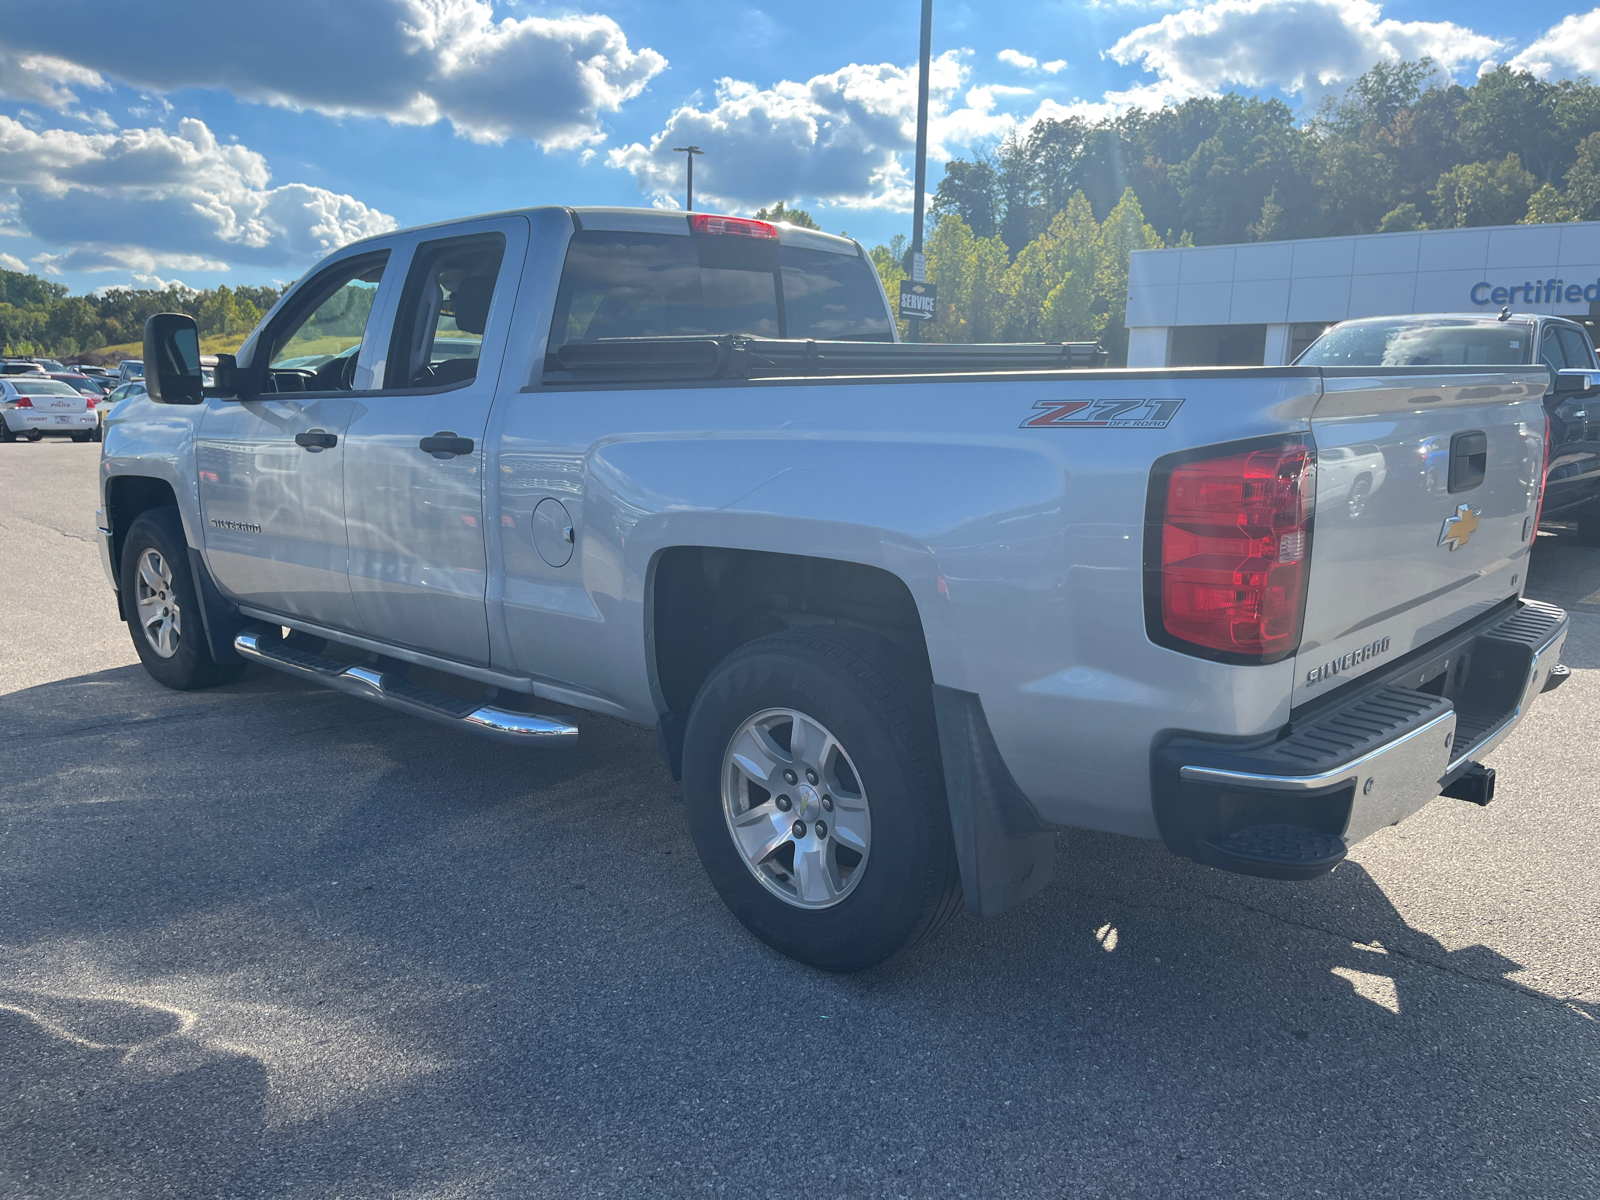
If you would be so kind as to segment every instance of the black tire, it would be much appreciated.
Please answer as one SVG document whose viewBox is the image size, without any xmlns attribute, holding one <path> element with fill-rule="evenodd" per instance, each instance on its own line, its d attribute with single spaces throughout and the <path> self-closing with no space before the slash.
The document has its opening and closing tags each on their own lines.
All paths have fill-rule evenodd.
<svg viewBox="0 0 1600 1200">
<path fill-rule="evenodd" d="M 31 431 L 28 435 L 28 440 L 31 442 L 39 442 L 43 436 L 42 432 L 36 431 Z"/>
<path fill-rule="evenodd" d="M 1372 490 L 1372 478 L 1367 475 L 1362 475 L 1355 480 L 1346 500 L 1347 512 L 1352 520 L 1359 519 L 1364 513 L 1367 500 Z"/>
<path fill-rule="evenodd" d="M 79 434 L 75 434 L 71 435 L 71 441 L 80 444 L 89 442 L 92 436 L 90 432 Z"/>
<path fill-rule="evenodd" d="M 758 938 L 793 959 L 831 971 L 856 971 L 873 965 L 937 932 L 960 906 L 960 886 L 928 683 L 889 642 L 853 631 L 819 628 L 772 634 L 737 649 L 714 668 L 695 700 L 686 726 L 683 767 L 685 805 L 691 833 L 711 882 L 734 915 Z M 860 879 L 831 907 L 803 908 L 783 899 L 758 880 L 735 843 L 724 814 L 722 792 L 725 757 L 733 737 L 750 718 L 768 709 L 792 709 L 816 720 L 832 733 L 849 757 L 870 804 L 871 842 Z"/>
<path fill-rule="evenodd" d="M 11 443 L 17 441 L 17 434 L 7 425 L 2 417 L 0 417 L 0 443 Z"/>
<path fill-rule="evenodd" d="M 103 425 L 98 424 L 90 436 L 90 440 L 96 443 L 103 442 Z"/>
<path fill-rule="evenodd" d="M 178 511 L 172 506 L 148 510 L 135 519 L 124 541 L 120 572 L 123 607 L 135 649 L 150 676 L 168 688 L 186 691 L 215 686 L 236 679 L 244 670 L 244 663 L 218 664 L 211 656 L 204 633 L 198 597 L 190 568 L 187 543 Z M 161 654 L 141 624 L 138 605 L 140 560 L 146 550 L 155 550 L 171 574 L 170 596 L 176 600 L 178 619 L 175 649 L 169 658 Z"/>
</svg>

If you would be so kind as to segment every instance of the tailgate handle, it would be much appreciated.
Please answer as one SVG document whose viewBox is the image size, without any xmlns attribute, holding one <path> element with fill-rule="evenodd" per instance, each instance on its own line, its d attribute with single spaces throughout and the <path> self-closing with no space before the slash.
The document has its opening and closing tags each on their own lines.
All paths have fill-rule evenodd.
<svg viewBox="0 0 1600 1200">
<path fill-rule="evenodd" d="M 337 435 L 321 429 L 312 430 L 295 434 L 295 443 L 308 450 L 319 450 L 336 448 L 338 440 Z"/>
<path fill-rule="evenodd" d="M 1451 442 L 1448 491 L 1454 493 L 1474 489 L 1482 483 L 1486 475 L 1487 459 L 1487 437 L 1485 431 L 1463 431 L 1454 435 Z"/>
<path fill-rule="evenodd" d="M 418 444 L 421 451 L 440 457 L 467 455 L 473 453 L 475 445 L 473 439 L 458 436 L 452 431 L 441 431 L 432 436 L 421 438 Z"/>
</svg>

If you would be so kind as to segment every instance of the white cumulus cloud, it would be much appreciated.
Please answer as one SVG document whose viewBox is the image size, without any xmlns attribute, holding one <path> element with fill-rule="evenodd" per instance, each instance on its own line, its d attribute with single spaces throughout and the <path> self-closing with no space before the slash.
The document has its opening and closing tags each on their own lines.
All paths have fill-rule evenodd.
<svg viewBox="0 0 1600 1200">
<path fill-rule="evenodd" d="M 582 13 L 497 19 L 490 0 L 279 0 L 267 12 L 242 4 L 217 4 L 209 0 L 164 0 L 161 21 L 107 21 L 102 0 L 52 0 L 52 4 L 8 5 L 6 41 L 19 66 L 8 72 L 0 59 L 0 88 L 54 89 L 56 107 L 73 98 L 69 86 L 103 76 L 163 92 L 187 86 L 223 88 L 246 100 L 340 116 L 361 115 L 412 125 L 448 120 L 461 135 L 484 143 L 525 136 L 549 149 L 577 147 L 602 139 L 601 114 L 614 112 L 667 66 L 665 58 L 651 48 L 632 49 L 622 28 L 609 16 Z M 22 65 L 28 62 L 61 62 L 85 73 L 78 79 Z M 175 52 L 172 30 L 182 30 L 181 52 Z"/>
<path fill-rule="evenodd" d="M 1509 65 L 1516 69 L 1529 71 L 1541 77 L 1557 77 L 1581 73 L 1592 75 L 1600 74 L 1600 7 L 1587 13 L 1568 15 L 1512 59 Z"/>
<path fill-rule="evenodd" d="M 1380 61 L 1414 60 L 1428 55 L 1448 70 L 1483 60 L 1503 48 L 1504 43 L 1448 21 L 1400 21 L 1384 18 L 1380 6 L 1370 0 L 1216 0 L 1216 2 L 1166 15 L 1159 21 L 1134 30 L 1111 46 L 1109 56 L 1124 65 L 1136 63 L 1157 76 L 1157 81 L 1103 98 L 1111 107 L 1150 107 L 1235 86 L 1250 88 L 1274 87 L 1310 99 L 1339 84 L 1351 81 Z"/>
<path fill-rule="evenodd" d="M 682 106 L 649 141 L 611 149 L 607 164 L 630 172 L 658 206 L 676 207 L 683 196 L 683 156 L 671 153 L 672 145 L 700 144 L 708 153 L 695 166 L 697 203 L 745 211 L 776 201 L 816 200 L 853 207 L 909 208 L 911 201 L 911 170 L 906 153 L 914 148 L 916 125 L 916 66 L 854 64 L 804 81 L 781 81 L 766 88 L 730 77 L 720 80 L 710 107 Z M 930 159 L 941 161 L 975 140 L 997 137 L 1015 124 L 1014 116 L 996 111 L 996 96 L 1027 89 L 973 88 L 960 95 L 970 73 L 962 59 L 971 52 L 953 49 L 932 60 L 930 75 Z"/>
<path fill-rule="evenodd" d="M 154 128 L 90 134 L 61 129 L 33 130 L 0 115 L 0 206 L 7 210 L 7 224 L 61 250 L 36 259 L 47 270 L 221 270 L 232 264 L 295 265 L 307 263 L 350 241 L 394 228 L 395 220 L 352 197 L 294 182 L 273 187 L 264 157 L 244 146 L 220 144 L 204 122 L 185 118 L 174 132 Z"/>
<path fill-rule="evenodd" d="M 1038 59 L 1014 49 L 1002 49 L 996 56 L 998 60 L 1025 71 L 1033 71 L 1037 70 L 1052 74 L 1058 73 L 1066 68 L 1067 62 L 1063 59 L 1040 63 Z"/>
<path fill-rule="evenodd" d="M 29 268 L 23 261 L 8 253 L 0 253 L 0 269 L 18 272 L 28 272 Z"/>
</svg>

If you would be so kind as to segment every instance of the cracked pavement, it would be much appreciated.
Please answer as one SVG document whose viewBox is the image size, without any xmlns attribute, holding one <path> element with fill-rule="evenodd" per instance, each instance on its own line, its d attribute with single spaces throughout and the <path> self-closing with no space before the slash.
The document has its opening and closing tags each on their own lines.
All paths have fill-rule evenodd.
<svg viewBox="0 0 1600 1200">
<path fill-rule="evenodd" d="M 96 447 L 51 442 L 0 447 L 0 557 L 14 582 L 0 670 L 0 1197 L 33 1197 L 1028 1196 L 1594 1197 L 1600 1190 L 1600 805 L 1593 783 L 1600 709 L 1600 551 L 1542 537 L 1529 592 L 1573 610 L 1569 681 L 1493 755 L 1500 795 L 1487 810 L 1445 799 L 1361 844 L 1334 874 L 1306 885 L 1243 879 L 1176 860 L 1158 845 L 1101 834 L 1062 833 L 1054 884 L 1019 910 L 988 921 L 963 916 L 918 950 L 856 977 L 824 976 L 768 952 L 726 912 L 702 875 L 651 732 L 584 715 L 578 750 L 541 754 L 502 749 L 261 670 L 212 693 L 168 693 L 146 678 L 119 623 L 92 543 Z"/>
</svg>

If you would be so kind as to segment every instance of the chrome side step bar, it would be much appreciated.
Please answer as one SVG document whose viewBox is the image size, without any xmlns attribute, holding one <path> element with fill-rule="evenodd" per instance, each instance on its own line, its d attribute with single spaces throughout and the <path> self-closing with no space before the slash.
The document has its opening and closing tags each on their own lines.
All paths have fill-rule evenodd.
<svg viewBox="0 0 1600 1200">
<path fill-rule="evenodd" d="M 352 665 L 288 646 L 259 630 L 245 630 L 234 637 L 234 649 L 246 660 L 412 715 L 499 741 L 522 746 L 553 747 L 575 745 L 579 729 L 555 718 L 510 711 L 466 701 L 414 686 L 398 674 L 382 672 L 364 665 Z"/>
</svg>

